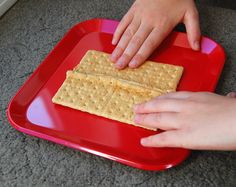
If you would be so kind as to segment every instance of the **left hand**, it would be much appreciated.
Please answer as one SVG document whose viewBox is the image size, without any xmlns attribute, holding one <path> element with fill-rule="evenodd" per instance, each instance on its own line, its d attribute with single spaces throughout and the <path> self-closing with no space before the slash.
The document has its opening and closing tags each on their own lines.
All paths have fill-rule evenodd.
<svg viewBox="0 0 236 187">
<path fill-rule="evenodd" d="M 200 33 L 199 18 L 197 9 L 193 0 L 136 0 L 130 9 L 127 13 L 122 19 L 117 28 L 114 34 L 112 42 L 113 45 L 117 45 L 113 52 L 111 56 L 111 60 L 115 63 L 115 67 L 119 69 L 123 69 L 128 66 L 131 68 L 136 68 L 142 64 L 150 55 L 161 43 L 178 23 L 182 22 L 185 24 L 188 38 L 190 46 L 195 50 L 200 50 Z"/>
<path fill-rule="evenodd" d="M 151 127 L 155 127 L 166 131 L 152 136 L 141 139 L 141 143 L 143 146 L 154 147 L 177 147 L 193 149 L 212 150 L 236 150 L 236 99 L 205 92 L 176 92 L 160 96 L 148 102 L 134 106 L 134 111 L 136 114 L 134 119 L 135 123 Z"/>
</svg>

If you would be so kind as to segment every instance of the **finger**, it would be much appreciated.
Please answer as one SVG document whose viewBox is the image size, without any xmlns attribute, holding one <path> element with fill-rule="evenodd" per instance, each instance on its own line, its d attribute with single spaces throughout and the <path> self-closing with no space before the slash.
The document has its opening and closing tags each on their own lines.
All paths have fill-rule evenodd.
<svg viewBox="0 0 236 187">
<path fill-rule="evenodd" d="M 129 67 L 134 68 L 135 68 L 141 65 L 150 55 L 163 40 L 167 35 L 169 33 L 169 29 L 167 30 L 164 28 L 158 28 L 160 29 L 154 28 L 142 45 L 132 60 L 129 65 Z"/>
<path fill-rule="evenodd" d="M 165 94 L 162 95 L 157 97 L 157 99 L 188 99 L 190 97 L 194 94 L 193 92 L 183 91 L 179 91 L 177 92 L 172 92 Z"/>
<path fill-rule="evenodd" d="M 123 54 L 124 50 L 127 46 L 133 36 L 136 32 L 140 24 L 138 21 L 133 20 L 132 22 L 127 28 L 121 38 L 116 48 L 120 49 L 118 50 L 120 51 L 115 50 L 113 51 L 112 56 L 112 60 L 114 60 L 118 59 L 115 66 L 119 69 L 120 69 L 124 68 L 123 61 L 127 60 L 125 59 L 126 57 L 121 58 L 119 57 Z"/>
<path fill-rule="evenodd" d="M 133 35 L 136 31 L 139 25 L 139 22 L 138 21 L 133 19 L 129 25 L 127 27 L 122 35 L 118 44 L 112 53 L 111 58 L 112 61 L 115 62 L 116 62 L 123 52 L 127 44 L 125 43 L 130 40 Z"/>
<path fill-rule="evenodd" d="M 141 139 L 141 144 L 146 147 L 173 147 L 186 148 L 186 146 L 184 142 L 184 137 L 181 132 L 182 131 L 176 130 L 169 130 L 171 131 L 166 131 L 155 135 L 144 138 Z"/>
<path fill-rule="evenodd" d="M 165 112 L 179 112 L 184 108 L 185 104 L 184 100 L 176 99 L 154 99 L 145 103 L 139 104 L 134 106 L 134 112 L 138 114 L 139 113 L 148 113 Z"/>
<path fill-rule="evenodd" d="M 123 33 L 127 27 L 131 22 L 133 18 L 133 13 L 132 15 L 131 11 L 128 11 L 127 13 L 122 19 L 118 25 L 115 32 L 113 36 L 112 43 L 114 45 L 116 45 L 120 38 Z"/>
<path fill-rule="evenodd" d="M 184 25 L 185 23 L 188 39 L 188 40 L 192 49 L 195 50 L 200 50 L 200 40 L 201 34 L 199 22 L 199 18 L 197 10 L 194 10 L 190 13 L 186 13 L 184 20 Z"/>
<path fill-rule="evenodd" d="M 123 52 L 123 49 L 118 46 L 113 50 L 113 51 L 110 57 L 110 59 L 113 63 L 117 63 L 116 62 Z"/>
<path fill-rule="evenodd" d="M 134 122 L 137 124 L 138 124 L 149 127 L 156 128 L 164 130 L 168 130 L 175 129 L 179 128 L 178 123 L 179 125 L 178 119 L 179 121 L 178 114 L 179 113 L 153 113 L 149 114 L 136 114 L 134 118 Z"/>
<path fill-rule="evenodd" d="M 125 66 L 125 68 L 136 53 L 145 40 L 148 36 L 152 30 L 153 29 L 143 24 L 141 24 L 139 28 L 135 34 L 130 41 L 127 47 L 124 51 L 123 55 L 120 57 L 123 58 L 123 66 Z"/>
</svg>

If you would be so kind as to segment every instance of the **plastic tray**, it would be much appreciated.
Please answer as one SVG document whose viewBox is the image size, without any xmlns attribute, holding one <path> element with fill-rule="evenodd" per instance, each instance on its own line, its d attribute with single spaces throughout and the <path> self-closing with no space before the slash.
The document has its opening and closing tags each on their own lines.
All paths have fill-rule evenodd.
<svg viewBox="0 0 236 187">
<path fill-rule="evenodd" d="M 54 48 L 21 88 L 10 102 L 7 112 L 8 118 L 13 127 L 22 132 L 60 144 L 107 158 L 134 167 L 147 170 L 161 170 L 169 168 L 180 163 L 189 155 L 190 151 L 185 149 L 177 148 L 146 148 L 140 145 L 140 139 L 156 133 L 156 132 L 125 124 L 101 117 L 58 105 L 53 104 L 51 100 L 53 96 L 64 81 L 66 75 L 66 71 L 71 69 L 78 64 L 87 50 L 92 49 L 111 53 L 115 47 L 111 45 L 112 35 L 118 23 L 117 21 L 100 19 L 93 19 L 75 25 Z M 216 85 L 225 61 L 225 55 L 223 49 L 215 42 L 210 39 L 203 37 L 200 52 L 193 51 L 189 47 L 186 34 L 184 33 L 173 32 L 151 56 L 150 60 L 164 63 L 180 65 L 185 68 L 183 76 L 179 85 L 178 90 L 200 91 L 214 91 Z"/>
</svg>

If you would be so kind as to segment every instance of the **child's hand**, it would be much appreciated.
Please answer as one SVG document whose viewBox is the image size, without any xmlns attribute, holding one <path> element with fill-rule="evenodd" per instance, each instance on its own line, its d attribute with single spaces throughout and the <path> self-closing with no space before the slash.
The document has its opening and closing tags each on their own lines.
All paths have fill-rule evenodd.
<svg viewBox="0 0 236 187">
<path fill-rule="evenodd" d="M 111 56 L 112 61 L 116 62 L 115 66 L 119 69 L 124 69 L 127 65 L 132 68 L 136 68 L 144 62 L 155 49 L 172 30 L 178 23 L 182 22 L 185 24 L 188 36 L 189 43 L 194 50 L 199 50 L 200 33 L 198 13 L 193 0 L 136 0 L 135 2 L 127 13 L 123 18 L 117 28 L 114 34 L 112 42 L 113 45 L 117 45 Z"/>
<path fill-rule="evenodd" d="M 210 93 L 202 92 L 198 93 L 190 92 L 177 92 L 175 93 L 171 93 L 161 96 L 146 103 L 134 106 L 134 112 L 136 113 L 134 121 L 139 124 L 140 124 L 165 130 L 167 130 L 159 134 L 142 139 L 141 142 L 143 146 L 158 147 L 179 147 L 192 149 L 223 150 L 236 150 L 236 99 L 234 98 L 226 97 Z"/>
</svg>

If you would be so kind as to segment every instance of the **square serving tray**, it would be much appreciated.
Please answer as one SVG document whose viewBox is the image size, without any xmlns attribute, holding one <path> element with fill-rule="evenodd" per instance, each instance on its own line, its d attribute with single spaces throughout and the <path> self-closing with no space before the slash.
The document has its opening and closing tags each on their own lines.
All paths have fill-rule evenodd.
<svg viewBox="0 0 236 187">
<path fill-rule="evenodd" d="M 13 127 L 24 133 L 44 139 L 73 148 L 100 156 L 137 168 L 147 170 L 161 170 L 169 168 L 178 164 L 188 157 L 190 150 L 178 148 L 149 148 L 141 146 L 140 138 L 159 133 L 119 122 L 101 117 L 77 110 L 53 104 L 51 100 L 54 95 L 65 79 L 67 70 L 70 70 L 78 64 L 86 52 L 91 49 L 111 53 L 115 47 L 111 44 L 112 36 L 118 24 L 117 21 L 101 19 L 92 19 L 78 24 L 68 31 L 61 41 L 59 42 L 46 58 L 18 91 L 9 104 L 7 112 L 8 118 Z M 188 43 L 186 33 L 172 32 L 156 51 L 152 55 L 149 60 L 170 64 L 179 65 L 184 66 L 184 73 L 177 90 L 200 91 L 209 91 L 213 93 L 225 61 L 225 53 L 221 46 L 209 38 L 203 37 L 201 45 L 201 51 L 196 52 L 191 49 Z"/>
</svg>

